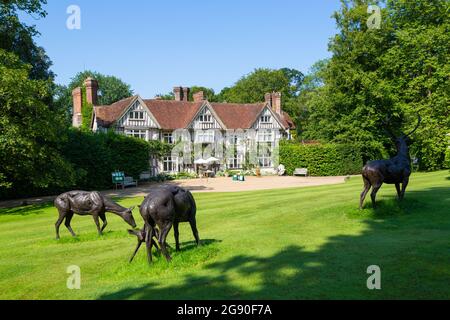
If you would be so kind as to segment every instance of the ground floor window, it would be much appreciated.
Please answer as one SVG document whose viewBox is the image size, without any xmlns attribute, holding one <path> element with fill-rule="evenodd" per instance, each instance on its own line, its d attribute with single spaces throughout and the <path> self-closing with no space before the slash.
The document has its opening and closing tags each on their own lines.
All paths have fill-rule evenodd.
<svg viewBox="0 0 450 320">
<path fill-rule="evenodd" d="M 176 158 L 169 156 L 163 158 L 163 171 L 166 172 L 176 172 L 177 170 L 177 162 Z"/>
<path fill-rule="evenodd" d="M 242 166 L 242 157 L 238 155 L 237 155 L 228 159 L 227 164 L 229 169 L 240 169 Z"/>
<path fill-rule="evenodd" d="M 141 139 L 146 140 L 146 130 L 126 130 L 125 133 L 128 136 L 137 138 Z"/>
<path fill-rule="evenodd" d="M 263 168 L 269 168 L 273 167 L 272 158 L 272 157 L 269 153 L 265 153 L 265 154 L 258 156 L 258 162 L 260 167 Z"/>
</svg>

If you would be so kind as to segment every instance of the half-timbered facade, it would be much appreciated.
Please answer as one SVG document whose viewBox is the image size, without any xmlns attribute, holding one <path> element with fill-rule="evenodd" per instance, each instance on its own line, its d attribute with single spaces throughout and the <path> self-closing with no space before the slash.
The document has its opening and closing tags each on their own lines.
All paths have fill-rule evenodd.
<svg viewBox="0 0 450 320">
<path fill-rule="evenodd" d="M 282 110 L 280 93 L 265 94 L 265 102 L 249 104 L 212 103 L 205 99 L 201 92 L 194 95 L 194 101 L 188 101 L 189 88 L 174 87 L 175 100 L 169 101 L 156 98 L 146 100 L 138 96 L 130 97 L 107 106 L 96 106 L 97 88 L 96 80 L 91 79 L 85 81 L 87 101 L 94 105 L 94 110 L 91 125 L 93 132 L 113 130 L 118 133 L 148 141 L 157 140 L 174 145 L 190 143 L 193 147 L 189 151 L 201 150 L 210 150 L 209 155 L 220 159 L 220 169 L 242 169 L 248 161 L 251 154 L 256 165 L 264 169 L 273 169 L 275 165 L 273 158 L 276 146 L 281 139 L 291 139 L 291 132 L 295 127 L 289 116 Z M 186 161 L 186 157 L 181 159 L 173 153 L 160 159 L 150 159 L 150 174 L 154 175 L 162 172 L 175 173 L 182 171 L 196 171 L 194 161 Z M 74 111 L 73 126 L 79 126 L 79 115 L 81 99 L 78 99 L 78 91 L 74 89 Z M 222 146 L 220 152 L 217 146 Z"/>
</svg>

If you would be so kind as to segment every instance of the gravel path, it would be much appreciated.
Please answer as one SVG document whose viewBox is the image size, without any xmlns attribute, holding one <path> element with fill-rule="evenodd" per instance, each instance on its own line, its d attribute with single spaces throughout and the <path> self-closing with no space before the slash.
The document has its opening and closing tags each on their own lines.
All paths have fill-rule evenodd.
<svg viewBox="0 0 450 320">
<path fill-rule="evenodd" d="M 269 177 L 246 177 L 246 182 L 233 182 L 231 178 L 198 179 L 188 180 L 183 180 L 168 182 L 165 184 L 175 184 L 190 190 L 195 193 L 198 192 L 234 192 L 264 190 L 290 188 L 296 188 L 314 186 L 340 184 L 345 182 L 345 177 L 279 177 L 271 176 Z M 110 197 L 136 197 L 146 195 L 151 188 L 159 184 L 146 184 L 136 188 L 130 188 L 123 190 L 110 190 L 100 192 L 104 195 Z M 11 208 L 26 205 L 31 205 L 52 202 L 57 196 L 47 196 L 34 198 L 2 201 L 0 203 L 0 208 Z"/>
</svg>

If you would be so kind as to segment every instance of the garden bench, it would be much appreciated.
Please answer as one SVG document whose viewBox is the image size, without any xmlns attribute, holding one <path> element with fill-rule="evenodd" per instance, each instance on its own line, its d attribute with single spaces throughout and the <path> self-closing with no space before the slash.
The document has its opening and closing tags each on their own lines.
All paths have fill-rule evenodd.
<svg viewBox="0 0 450 320">
<path fill-rule="evenodd" d="M 308 169 L 306 168 L 296 168 L 294 172 L 294 176 L 299 176 L 304 175 L 306 178 L 308 175 Z"/>
<path fill-rule="evenodd" d="M 125 189 L 127 187 L 133 186 L 136 187 L 138 186 L 138 184 L 137 180 L 135 180 L 131 177 L 125 177 L 123 183 L 120 184 L 122 184 L 122 188 Z"/>
</svg>

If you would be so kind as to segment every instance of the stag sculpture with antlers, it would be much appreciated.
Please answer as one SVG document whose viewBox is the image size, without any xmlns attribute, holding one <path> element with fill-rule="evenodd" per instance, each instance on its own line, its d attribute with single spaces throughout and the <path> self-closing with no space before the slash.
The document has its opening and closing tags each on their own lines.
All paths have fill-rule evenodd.
<svg viewBox="0 0 450 320">
<path fill-rule="evenodd" d="M 404 197 L 411 173 L 411 161 L 409 151 L 409 145 L 411 142 L 410 136 L 418 129 L 421 123 L 421 117 L 418 115 L 418 123 L 414 130 L 408 134 L 403 134 L 399 137 L 395 136 L 389 127 L 390 118 L 385 124 L 386 130 L 395 142 L 397 150 L 397 155 L 389 160 L 378 160 L 367 163 L 363 170 L 364 189 L 360 197 L 360 209 L 362 209 L 365 198 L 372 187 L 371 199 L 374 208 L 376 205 L 376 196 L 383 183 L 390 184 L 395 184 L 398 196 L 401 201 Z"/>
</svg>

